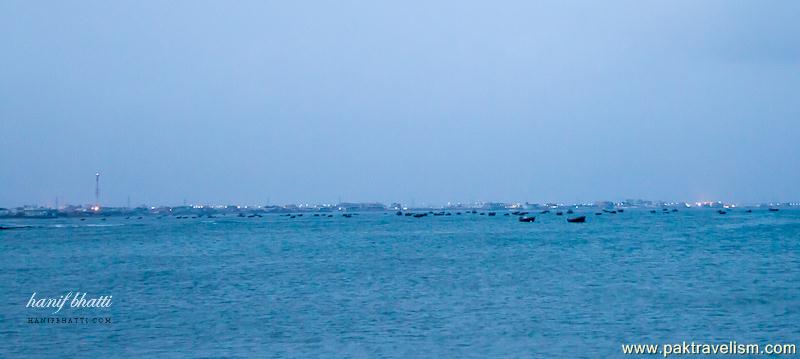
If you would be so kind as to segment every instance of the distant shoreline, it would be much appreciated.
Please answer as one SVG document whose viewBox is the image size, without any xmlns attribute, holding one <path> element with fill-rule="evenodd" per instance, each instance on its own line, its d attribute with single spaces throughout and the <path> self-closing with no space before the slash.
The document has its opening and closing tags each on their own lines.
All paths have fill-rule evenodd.
<svg viewBox="0 0 800 359">
<path fill-rule="evenodd" d="M 224 216 L 255 217 L 268 214 L 315 213 L 323 214 L 369 212 L 422 212 L 447 211 L 488 211 L 505 212 L 520 211 L 581 210 L 594 211 L 620 209 L 639 209 L 643 210 L 666 209 L 723 209 L 727 210 L 744 209 L 800 209 L 800 203 L 787 202 L 746 205 L 727 204 L 722 202 L 669 203 L 648 201 L 639 203 L 609 202 L 582 204 L 558 204 L 554 203 L 540 204 L 511 204 L 492 202 L 443 206 L 403 206 L 397 202 L 389 206 L 378 203 L 343 203 L 335 205 L 294 205 L 272 206 L 240 206 L 236 205 L 220 206 L 198 205 L 189 206 L 115 207 L 103 207 L 95 205 L 85 206 L 67 206 L 58 209 L 43 207 L 19 207 L 12 209 L 0 208 L 0 219 L 26 219 L 109 217 L 175 216 L 182 217 L 205 217 Z"/>
</svg>

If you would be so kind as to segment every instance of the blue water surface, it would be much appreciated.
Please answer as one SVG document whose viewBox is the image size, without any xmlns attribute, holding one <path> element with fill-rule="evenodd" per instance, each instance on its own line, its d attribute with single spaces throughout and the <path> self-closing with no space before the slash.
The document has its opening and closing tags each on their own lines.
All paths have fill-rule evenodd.
<svg viewBox="0 0 800 359">
<path fill-rule="evenodd" d="M 380 213 L 362 213 L 351 218 L 267 215 L 262 218 L 219 217 L 211 219 L 142 218 L 4 220 L 1 224 L 33 227 L 0 231 L 0 358 L 71 357 L 423 357 L 618 357 L 623 343 L 705 342 L 798 343 L 800 328 L 800 211 L 734 210 L 723 216 L 711 210 L 687 209 L 673 214 L 631 209 L 620 214 L 590 215 L 586 224 L 570 224 L 555 214 L 538 214 L 535 223 L 519 223 L 514 216 L 460 215 L 416 218 Z M 113 324 L 29 324 L 28 317 L 51 317 L 47 309 L 25 308 L 31 294 L 56 297 L 70 291 L 114 296 L 111 308 L 65 308 L 57 317 L 113 317 Z"/>
</svg>

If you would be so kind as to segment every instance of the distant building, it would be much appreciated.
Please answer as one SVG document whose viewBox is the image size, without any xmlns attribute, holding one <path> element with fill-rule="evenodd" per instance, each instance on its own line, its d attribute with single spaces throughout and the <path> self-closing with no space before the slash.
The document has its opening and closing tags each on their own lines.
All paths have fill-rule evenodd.
<svg viewBox="0 0 800 359">
<path fill-rule="evenodd" d="M 28 218 L 54 218 L 58 216 L 58 212 L 54 209 L 42 208 L 25 208 L 21 211 L 17 212 L 17 215 Z"/>
<path fill-rule="evenodd" d="M 608 201 L 599 201 L 595 203 L 596 206 L 600 208 L 609 208 L 614 207 L 614 202 Z"/>
<path fill-rule="evenodd" d="M 341 203 L 336 206 L 340 211 L 348 211 L 352 212 L 361 211 L 382 211 L 386 210 L 385 205 L 375 202 L 370 203 Z"/>
<path fill-rule="evenodd" d="M 501 210 L 506 208 L 506 204 L 505 203 L 495 202 L 487 202 L 483 204 L 482 208 L 488 210 Z"/>
</svg>

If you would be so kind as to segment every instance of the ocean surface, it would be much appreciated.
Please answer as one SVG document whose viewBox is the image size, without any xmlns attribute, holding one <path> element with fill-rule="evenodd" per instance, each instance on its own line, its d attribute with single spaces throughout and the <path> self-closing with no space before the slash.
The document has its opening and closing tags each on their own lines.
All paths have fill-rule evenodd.
<svg viewBox="0 0 800 359">
<path fill-rule="evenodd" d="M 33 226 L 29 228 L 0 231 L 0 358 L 73 357 L 385 357 L 389 358 L 546 357 L 620 357 L 622 343 L 738 342 L 763 344 L 800 342 L 800 210 L 745 212 L 739 208 L 723 216 L 712 210 L 686 209 L 676 213 L 651 213 L 645 210 L 629 210 L 619 214 L 589 215 L 586 224 L 571 224 L 555 214 L 537 214 L 536 223 L 519 223 L 514 216 L 460 215 L 416 218 L 380 213 L 363 213 L 352 218 L 266 215 L 262 218 L 219 217 L 211 219 L 144 218 L 0 220 L 0 224 Z M 49 309 L 25 308 L 31 295 L 57 297 L 71 291 L 87 292 L 88 296 L 113 295 L 111 308 L 65 308 L 56 316 Z M 28 317 L 112 317 L 112 324 L 29 324 Z"/>
</svg>

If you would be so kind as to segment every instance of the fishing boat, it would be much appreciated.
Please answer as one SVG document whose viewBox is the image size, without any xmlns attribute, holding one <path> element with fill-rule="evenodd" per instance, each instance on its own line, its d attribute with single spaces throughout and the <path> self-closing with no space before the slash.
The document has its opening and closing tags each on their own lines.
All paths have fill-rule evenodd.
<svg viewBox="0 0 800 359">
<path fill-rule="evenodd" d="M 580 217 L 568 218 L 567 217 L 567 222 L 572 223 L 584 223 L 586 220 L 586 216 L 578 216 Z"/>
</svg>

